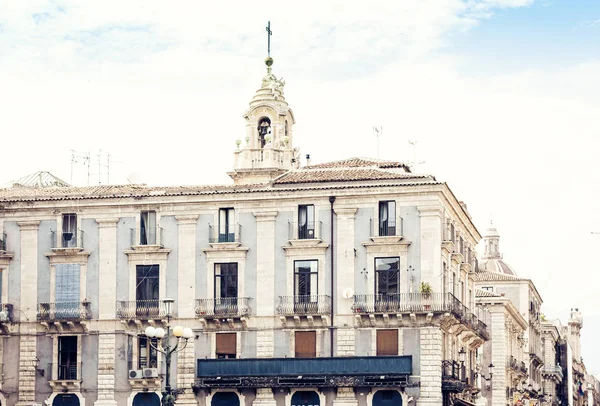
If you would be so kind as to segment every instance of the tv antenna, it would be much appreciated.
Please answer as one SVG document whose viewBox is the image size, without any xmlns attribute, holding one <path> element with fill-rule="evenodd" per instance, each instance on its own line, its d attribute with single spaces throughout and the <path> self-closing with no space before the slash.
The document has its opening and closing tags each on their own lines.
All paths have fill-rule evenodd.
<svg viewBox="0 0 600 406">
<path fill-rule="evenodd" d="M 413 167 L 415 169 L 419 166 L 425 163 L 425 161 L 417 161 L 417 144 L 418 144 L 417 140 L 408 140 L 408 142 L 412 147 L 412 161 L 409 161 L 408 164 L 412 171 Z"/>
<path fill-rule="evenodd" d="M 373 126 L 373 132 L 376 137 L 377 141 L 376 140 L 377 150 L 377 158 L 378 160 L 380 156 L 379 151 L 379 139 L 381 134 L 382 136 L 382 127 L 381 125 L 379 126 Z"/>
<path fill-rule="evenodd" d="M 71 150 L 71 185 L 73 185 L 74 168 L 74 164 L 85 166 L 87 169 L 87 184 L 89 187 L 90 183 L 91 175 L 98 175 L 98 183 L 99 185 L 103 183 L 103 176 L 106 180 L 106 184 L 110 184 L 110 166 L 114 163 L 121 163 L 121 161 L 112 160 L 110 153 L 99 149 L 97 154 L 92 155 L 91 151 L 85 152 Z M 93 174 L 91 171 L 91 163 L 98 164 L 98 174 Z"/>
</svg>

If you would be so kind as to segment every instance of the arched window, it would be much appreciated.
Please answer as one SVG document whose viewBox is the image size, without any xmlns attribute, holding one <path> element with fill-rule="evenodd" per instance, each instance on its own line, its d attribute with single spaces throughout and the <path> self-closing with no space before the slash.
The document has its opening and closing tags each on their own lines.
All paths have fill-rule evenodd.
<svg viewBox="0 0 600 406">
<path fill-rule="evenodd" d="M 260 148 L 264 148 L 265 144 L 266 144 L 266 139 L 265 139 L 267 135 L 271 134 L 271 122 L 269 118 L 268 117 L 264 117 L 259 120 L 258 128 L 257 128 L 259 136 L 259 142 Z"/>
</svg>

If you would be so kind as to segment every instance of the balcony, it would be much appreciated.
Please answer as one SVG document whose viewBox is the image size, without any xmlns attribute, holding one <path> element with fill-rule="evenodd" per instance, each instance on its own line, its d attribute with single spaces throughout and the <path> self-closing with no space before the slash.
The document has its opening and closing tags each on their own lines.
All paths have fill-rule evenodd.
<svg viewBox="0 0 600 406">
<path fill-rule="evenodd" d="M 84 231 L 79 229 L 72 232 L 60 231 L 51 231 L 51 247 L 53 251 L 59 251 L 63 250 L 67 251 L 72 250 L 75 252 L 83 250 L 84 246 Z"/>
<path fill-rule="evenodd" d="M 135 301 L 117 301 L 116 306 L 116 310 L 117 316 L 123 323 L 127 323 L 131 321 L 140 326 L 145 322 L 161 320 L 166 319 L 166 307 L 164 302 L 160 300 L 137 300 Z"/>
<path fill-rule="evenodd" d="M 530 359 L 534 367 L 542 366 L 543 365 L 543 361 L 540 356 L 535 353 L 530 353 Z"/>
<path fill-rule="evenodd" d="M 196 299 L 195 312 L 205 327 L 212 327 L 221 328 L 221 321 L 226 321 L 232 329 L 235 327 L 237 322 L 241 323 L 242 327 L 246 327 L 247 317 L 251 314 L 251 309 L 249 305 L 251 298 L 247 297 L 233 297 L 229 298 Z"/>
<path fill-rule="evenodd" d="M 10 324 L 14 322 L 13 304 L 0 304 L 0 333 L 5 334 L 10 333 Z"/>
<path fill-rule="evenodd" d="M 90 302 L 84 301 L 82 302 L 67 302 L 45 303 L 39 303 L 37 311 L 37 320 L 45 326 L 48 332 L 53 325 L 58 332 L 62 332 L 67 328 L 71 331 L 75 329 L 76 325 L 82 327 L 84 331 L 87 331 L 86 321 L 91 320 L 92 314 L 90 307 Z"/>
<path fill-rule="evenodd" d="M 465 367 L 458 362 L 453 360 L 442 360 L 442 391 L 457 393 L 462 392 L 466 387 L 466 383 L 463 379 L 465 372 Z"/>
<path fill-rule="evenodd" d="M 287 318 L 293 318 L 296 325 L 301 326 L 303 322 L 310 326 L 314 326 L 315 317 L 321 321 L 322 325 L 327 325 L 327 319 L 325 316 L 329 315 L 331 311 L 331 298 L 327 295 L 298 295 L 296 296 L 279 296 L 279 303 L 276 308 L 284 325 L 287 325 Z"/>
<path fill-rule="evenodd" d="M 310 240 L 321 239 L 322 233 L 322 222 L 320 221 L 317 222 L 311 221 L 303 223 L 288 222 L 288 240 Z"/>
<path fill-rule="evenodd" d="M 149 228 L 141 227 L 139 237 L 136 234 L 136 229 L 132 228 L 130 230 L 130 246 L 135 249 L 144 249 L 144 247 L 155 249 L 162 247 L 163 235 L 163 228 L 158 226 L 155 228 Z"/>
<path fill-rule="evenodd" d="M 563 373 L 562 368 L 558 365 L 545 365 L 542 370 L 542 375 L 544 378 L 551 379 L 555 380 L 556 384 L 562 382 L 563 378 Z"/>
<path fill-rule="evenodd" d="M 4 234 L 0 234 L 0 252 L 6 252 L 7 248 L 6 240 L 7 242 L 7 237 L 6 233 L 2 233 Z"/>
<path fill-rule="evenodd" d="M 370 221 L 370 233 L 371 239 L 375 242 L 379 240 L 385 242 L 389 240 L 393 241 L 397 241 L 403 238 L 403 219 L 404 218 L 400 217 L 396 219 L 391 219 L 384 222 L 379 222 L 375 219 L 371 218 Z"/>
<path fill-rule="evenodd" d="M 289 358 L 239 359 L 197 359 L 197 380 L 193 386 L 195 390 L 205 388 L 239 388 L 324 387 L 364 387 L 375 386 L 386 387 L 390 386 L 405 387 L 418 385 L 409 380 L 412 370 L 412 356 L 384 356 L 378 357 Z"/>
<path fill-rule="evenodd" d="M 241 225 L 236 223 L 237 224 L 230 224 L 218 226 L 214 226 L 209 224 L 209 242 L 213 248 L 216 246 L 228 246 L 230 245 L 234 247 L 241 245 L 241 233 L 242 229 Z"/>
<path fill-rule="evenodd" d="M 57 365 L 49 363 L 46 371 L 48 382 L 55 392 L 60 391 L 68 392 L 71 391 L 79 391 L 81 382 L 79 375 L 80 368 L 81 366 L 79 362 L 65 362 Z"/>
</svg>

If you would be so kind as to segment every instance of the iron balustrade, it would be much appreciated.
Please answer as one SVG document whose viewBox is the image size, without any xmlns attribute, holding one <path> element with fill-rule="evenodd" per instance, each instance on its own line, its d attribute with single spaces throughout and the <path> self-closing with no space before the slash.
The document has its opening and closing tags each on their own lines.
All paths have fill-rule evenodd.
<svg viewBox="0 0 600 406">
<path fill-rule="evenodd" d="M 403 236 L 403 218 L 399 217 L 398 219 L 390 219 L 382 223 L 372 218 L 370 220 L 370 228 L 372 237 L 379 236 Z"/>
<path fill-rule="evenodd" d="M 304 223 L 292 222 L 288 222 L 288 234 L 289 240 L 316 239 L 320 239 L 322 234 L 322 221 L 313 222 L 315 221 L 308 221 Z"/>
<path fill-rule="evenodd" d="M 67 302 L 45 303 L 38 303 L 37 317 L 38 321 L 73 321 L 90 320 L 92 316 L 90 308 L 90 302 L 85 301 L 83 302 Z"/>
<path fill-rule="evenodd" d="M 461 380 L 464 373 L 464 367 L 458 361 L 450 360 L 442 360 L 442 379 L 449 380 L 447 379 L 456 380 Z"/>
<path fill-rule="evenodd" d="M 140 228 L 140 233 L 139 240 L 136 234 L 136 229 L 132 228 L 130 230 L 130 246 L 137 246 L 158 245 L 162 245 L 163 237 L 163 228 L 157 225 L 156 229 L 157 233 L 153 235 L 154 234 L 147 232 L 151 229 L 147 228 Z"/>
<path fill-rule="evenodd" d="M 235 316 L 239 317 L 249 315 L 251 311 L 251 309 L 249 305 L 250 299 L 249 297 L 232 297 L 228 298 L 196 299 L 195 314 L 202 318 L 214 318 Z"/>
<path fill-rule="evenodd" d="M 84 248 L 84 231 L 79 229 L 74 232 L 51 231 L 51 248 Z"/>
<path fill-rule="evenodd" d="M 48 380 L 52 381 L 55 380 L 79 380 L 78 377 L 78 362 L 66 362 L 57 364 L 56 373 L 53 368 L 54 364 L 52 363 L 47 364 L 47 372 Z"/>
<path fill-rule="evenodd" d="M 228 243 L 241 242 L 241 225 L 236 223 L 234 224 L 223 225 L 216 227 L 209 224 L 209 243 Z"/>
<path fill-rule="evenodd" d="M 10 322 L 12 323 L 14 319 L 13 306 L 12 304 L 1 304 L 0 307 L 0 323 Z"/>
<path fill-rule="evenodd" d="M 450 313 L 462 322 L 470 327 L 481 336 L 488 339 L 490 334 L 487 331 L 487 326 L 454 296 L 450 293 L 392 293 L 388 294 L 355 294 L 352 309 L 354 313 L 361 314 L 406 313 Z"/>
<path fill-rule="evenodd" d="M 279 303 L 277 306 L 277 311 L 279 315 L 293 316 L 294 315 L 322 315 L 329 314 L 331 310 L 331 298 L 327 295 L 297 295 L 295 296 L 279 296 Z"/>
<path fill-rule="evenodd" d="M 0 251 L 5 251 L 7 250 L 6 245 L 7 237 L 6 233 L 4 233 L 0 235 Z"/>
<path fill-rule="evenodd" d="M 166 317 L 166 308 L 164 302 L 157 300 L 137 300 L 135 301 L 117 301 L 117 317 L 121 319 L 134 320 L 136 319 L 141 320 L 149 320 L 162 319 Z"/>
</svg>

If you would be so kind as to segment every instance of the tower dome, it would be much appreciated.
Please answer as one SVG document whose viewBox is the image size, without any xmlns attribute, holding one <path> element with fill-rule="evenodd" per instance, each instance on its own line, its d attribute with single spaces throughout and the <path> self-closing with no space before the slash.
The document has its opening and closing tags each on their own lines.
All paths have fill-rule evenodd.
<svg viewBox="0 0 600 406">
<path fill-rule="evenodd" d="M 479 265 L 480 270 L 501 274 L 513 276 L 517 276 L 517 275 L 513 268 L 503 261 L 499 248 L 499 241 L 500 237 L 498 232 L 491 221 L 490 224 L 486 230 L 483 237 L 484 243 L 484 253 L 480 262 Z"/>
</svg>

